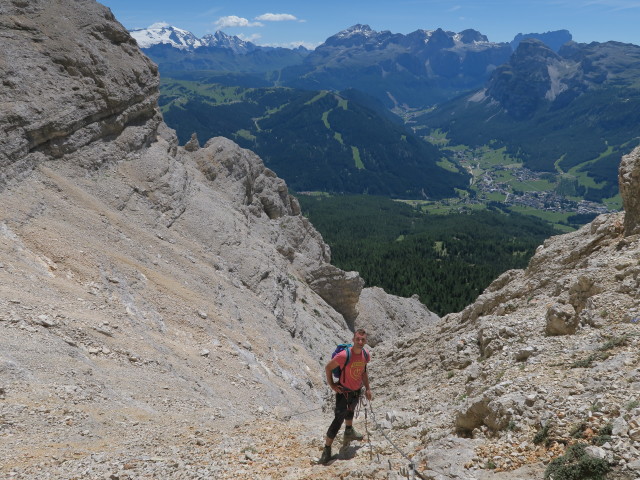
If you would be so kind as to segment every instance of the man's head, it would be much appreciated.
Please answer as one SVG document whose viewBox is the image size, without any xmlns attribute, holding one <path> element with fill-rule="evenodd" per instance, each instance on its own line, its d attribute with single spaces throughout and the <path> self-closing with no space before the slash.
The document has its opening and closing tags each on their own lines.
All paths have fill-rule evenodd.
<svg viewBox="0 0 640 480">
<path fill-rule="evenodd" d="M 367 334 L 365 330 L 361 328 L 356 330 L 354 334 L 353 341 L 354 346 L 355 346 L 359 348 L 363 348 L 367 341 Z"/>
</svg>

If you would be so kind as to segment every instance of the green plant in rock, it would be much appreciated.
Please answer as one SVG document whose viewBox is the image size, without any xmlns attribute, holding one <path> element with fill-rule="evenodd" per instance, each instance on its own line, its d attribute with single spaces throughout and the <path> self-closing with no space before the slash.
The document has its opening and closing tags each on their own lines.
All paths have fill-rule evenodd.
<svg viewBox="0 0 640 480">
<path fill-rule="evenodd" d="M 570 368 L 590 368 L 593 364 L 593 362 L 605 360 L 611 356 L 611 352 L 602 351 L 590 354 L 588 357 L 574 362 L 570 365 Z M 605 350 L 601 348 L 600 350 Z"/>
<path fill-rule="evenodd" d="M 556 458 L 549 463 L 544 475 L 544 479 L 563 480 L 605 480 L 607 473 L 612 469 L 606 460 L 589 456 L 586 452 L 585 448 L 585 444 L 578 443 L 568 447 L 564 455 Z"/>
<path fill-rule="evenodd" d="M 549 440 L 549 433 L 551 426 L 552 425 L 548 422 L 536 433 L 533 439 L 533 443 L 537 445 L 544 444 L 542 443 L 546 444 Z"/>
<path fill-rule="evenodd" d="M 607 340 L 600 348 L 601 351 L 609 350 L 614 348 L 628 345 L 629 341 L 629 335 L 624 335 L 619 337 L 613 337 Z"/>
<path fill-rule="evenodd" d="M 597 446 L 601 446 L 608 442 L 610 442 L 612 438 L 611 436 L 613 427 L 611 422 L 603 427 L 598 431 L 598 435 L 592 439 L 592 444 Z"/>
<path fill-rule="evenodd" d="M 583 421 L 577 425 L 572 428 L 569 433 L 571 437 L 576 438 L 583 438 L 584 434 L 584 430 L 585 431 L 587 427 L 587 423 Z"/>
<path fill-rule="evenodd" d="M 629 402 L 625 405 L 625 408 L 628 410 L 632 410 L 640 406 L 640 401 L 636 399 Z"/>
<path fill-rule="evenodd" d="M 596 400 L 595 402 L 591 404 L 590 409 L 591 411 L 596 412 L 600 412 L 602 409 L 602 404 L 598 401 Z"/>
<path fill-rule="evenodd" d="M 592 354 L 587 357 L 576 361 L 571 364 L 569 368 L 588 368 L 592 366 L 593 362 L 597 357 L 595 354 Z"/>
</svg>

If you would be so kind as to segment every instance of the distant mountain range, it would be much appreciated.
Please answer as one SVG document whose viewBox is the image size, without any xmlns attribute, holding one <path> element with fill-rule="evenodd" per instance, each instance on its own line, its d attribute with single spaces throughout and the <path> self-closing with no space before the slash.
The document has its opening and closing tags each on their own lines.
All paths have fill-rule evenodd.
<svg viewBox="0 0 640 480">
<path fill-rule="evenodd" d="M 419 30 L 407 35 L 373 31 L 368 25 L 356 25 L 329 38 L 306 57 L 301 65 L 289 67 L 282 72 L 281 79 L 284 84 L 298 88 L 312 89 L 325 88 L 340 90 L 347 88 L 357 88 L 380 99 L 390 108 L 416 108 L 450 99 L 468 90 L 482 86 L 494 69 L 508 60 L 512 52 L 510 44 L 490 42 L 487 37 L 474 30 L 466 30 L 459 33 L 449 32 L 439 29 L 433 31 Z"/>
<path fill-rule="evenodd" d="M 508 60 L 522 33 L 511 44 L 491 42 L 479 32 L 471 29 L 457 33 L 443 30 L 418 30 L 407 35 L 373 31 L 368 25 L 355 25 L 332 36 L 312 52 L 302 47 L 293 49 L 259 46 L 220 31 L 198 38 L 190 32 L 176 27 L 162 24 L 130 32 L 144 52 L 158 64 L 161 72 L 208 70 L 265 74 L 272 71 L 270 78 L 274 84 L 310 90 L 332 89 L 337 91 L 356 88 L 379 99 L 389 108 L 418 108 L 448 100 L 469 90 L 482 87 L 493 71 Z M 565 31 L 532 34 L 553 46 L 561 39 L 571 39 L 570 33 Z"/>
<path fill-rule="evenodd" d="M 534 170 L 584 177 L 579 195 L 592 201 L 612 196 L 617 192 L 617 167 L 621 156 L 639 143 L 640 109 L 640 46 L 616 42 L 581 44 L 571 42 L 564 45 L 557 53 L 538 40 L 528 39 L 521 42 L 509 61 L 495 70 L 485 87 L 445 103 L 426 113 L 413 119 L 415 128 L 426 132 L 436 128 L 446 132 L 450 142 L 472 146 L 492 143 L 497 146 L 504 145 L 511 154 L 525 161 L 526 166 Z"/>
<path fill-rule="evenodd" d="M 260 49 L 269 49 L 272 47 L 260 47 L 250 42 L 243 40 L 236 36 L 230 36 L 221 31 L 217 31 L 213 34 L 208 34 L 200 38 L 188 31 L 174 26 L 163 24 L 156 24 L 144 29 L 140 29 L 130 30 L 130 33 L 137 42 L 140 48 L 147 49 L 157 45 L 168 45 L 179 50 L 186 51 L 192 51 L 202 47 L 217 48 L 222 48 L 230 50 L 236 54 L 245 54 Z"/>
<path fill-rule="evenodd" d="M 569 178 L 574 196 L 599 201 L 617 194 L 617 165 L 621 156 L 637 144 L 640 121 L 640 46 L 615 42 L 582 44 L 573 42 L 568 30 L 517 35 L 511 43 L 493 43 L 478 31 L 418 30 L 407 35 L 373 31 L 368 25 L 355 25 L 332 36 L 314 50 L 261 47 L 220 32 L 199 39 L 183 29 L 165 26 L 132 32 L 146 53 L 157 63 L 164 78 L 201 81 L 205 77 L 214 84 L 252 88 L 288 87 L 315 92 L 311 97 L 331 92 L 360 91 L 350 94 L 348 116 L 372 103 L 363 99 L 373 96 L 383 108 L 369 109 L 376 120 L 363 122 L 361 117 L 351 119 L 374 129 L 360 138 L 374 139 L 391 111 L 401 116 L 415 133 L 427 140 L 435 130 L 442 133 L 451 145 L 506 147 L 509 154 L 530 169 Z M 229 98 L 205 99 L 206 95 L 186 87 L 183 100 L 176 99 L 180 89 L 163 84 L 166 121 L 184 137 L 197 130 L 203 142 L 210 135 L 230 134 L 245 146 L 256 149 L 277 173 L 299 188 L 318 188 L 317 178 L 337 191 L 362 192 L 365 176 L 373 174 L 356 169 L 350 145 L 363 152 L 365 145 L 352 143 L 336 144 L 336 134 L 350 134 L 317 123 L 315 128 L 300 128 L 305 121 L 317 122 L 322 115 L 337 115 L 340 109 L 315 110 L 333 97 L 329 96 L 312 107 L 301 103 L 299 110 L 291 110 L 296 94 L 282 93 L 282 105 L 260 110 L 254 123 L 250 114 L 268 95 L 256 92 L 256 98 L 234 96 L 232 107 Z M 317 171 L 317 156 L 309 155 L 306 167 L 300 155 L 289 158 L 292 143 L 320 155 L 340 153 L 352 170 L 348 179 L 339 167 L 307 178 L 304 172 Z M 381 185 L 392 164 L 387 149 L 382 162 L 369 160 L 369 165 L 377 165 L 374 191 L 385 192 Z M 420 189 L 410 180 L 404 189 L 399 183 L 401 167 L 390 182 L 392 195 L 420 195 Z M 203 114 L 205 108 L 215 108 L 215 121 Z M 408 155 L 412 163 L 422 146 Z M 188 107 L 198 109 L 198 116 L 190 116 Z M 446 188 L 458 183 L 449 179 Z M 302 137 L 293 139 L 291 131 Z M 440 175 L 442 168 L 430 172 Z"/>
<path fill-rule="evenodd" d="M 230 72 L 260 73 L 261 74 L 301 63 L 309 51 L 303 47 L 293 49 L 255 45 L 236 36 L 230 36 L 221 31 L 198 38 L 190 32 L 173 26 L 158 24 L 145 29 L 131 30 L 131 34 L 145 54 L 157 63 L 161 73 L 201 70 L 210 70 Z"/>
</svg>

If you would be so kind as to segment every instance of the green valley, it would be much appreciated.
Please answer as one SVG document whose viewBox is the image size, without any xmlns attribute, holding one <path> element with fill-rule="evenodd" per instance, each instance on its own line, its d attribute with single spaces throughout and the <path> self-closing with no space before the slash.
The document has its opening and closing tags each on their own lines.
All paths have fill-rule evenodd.
<svg viewBox="0 0 640 480">
<path fill-rule="evenodd" d="M 225 136 L 260 155 L 266 165 L 287 181 L 288 185 L 296 191 L 323 191 L 335 193 L 368 194 L 411 199 L 438 199 L 450 197 L 468 184 L 468 174 L 446 158 L 448 154 L 415 134 L 376 100 L 354 90 L 337 93 L 326 91 L 306 91 L 280 87 L 244 87 L 221 82 L 219 77 L 209 78 L 203 73 L 177 79 L 166 78 L 162 79 L 160 104 L 166 123 L 176 130 L 181 143 L 186 142 L 194 131 L 203 142 L 214 136 Z"/>
<path fill-rule="evenodd" d="M 473 301 L 491 282 L 506 270 L 525 267 L 538 246 L 548 237 L 559 232 L 547 223 L 529 216 L 492 210 L 483 210 L 454 213 L 433 214 L 407 204 L 381 197 L 358 196 L 298 195 L 303 212 L 323 235 L 332 250 L 332 263 L 343 269 L 358 271 L 369 286 L 378 286 L 393 294 L 408 297 L 415 294 L 432 310 L 440 315 L 460 310 Z"/>
</svg>

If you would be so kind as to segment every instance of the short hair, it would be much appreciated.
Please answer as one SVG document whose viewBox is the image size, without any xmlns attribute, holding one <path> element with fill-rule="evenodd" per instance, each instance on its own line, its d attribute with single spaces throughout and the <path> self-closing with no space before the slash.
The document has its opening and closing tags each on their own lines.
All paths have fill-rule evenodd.
<svg viewBox="0 0 640 480">
<path fill-rule="evenodd" d="M 354 333 L 354 337 L 355 335 L 356 334 L 365 335 L 366 337 L 367 333 L 364 328 L 358 328 Z"/>
</svg>

